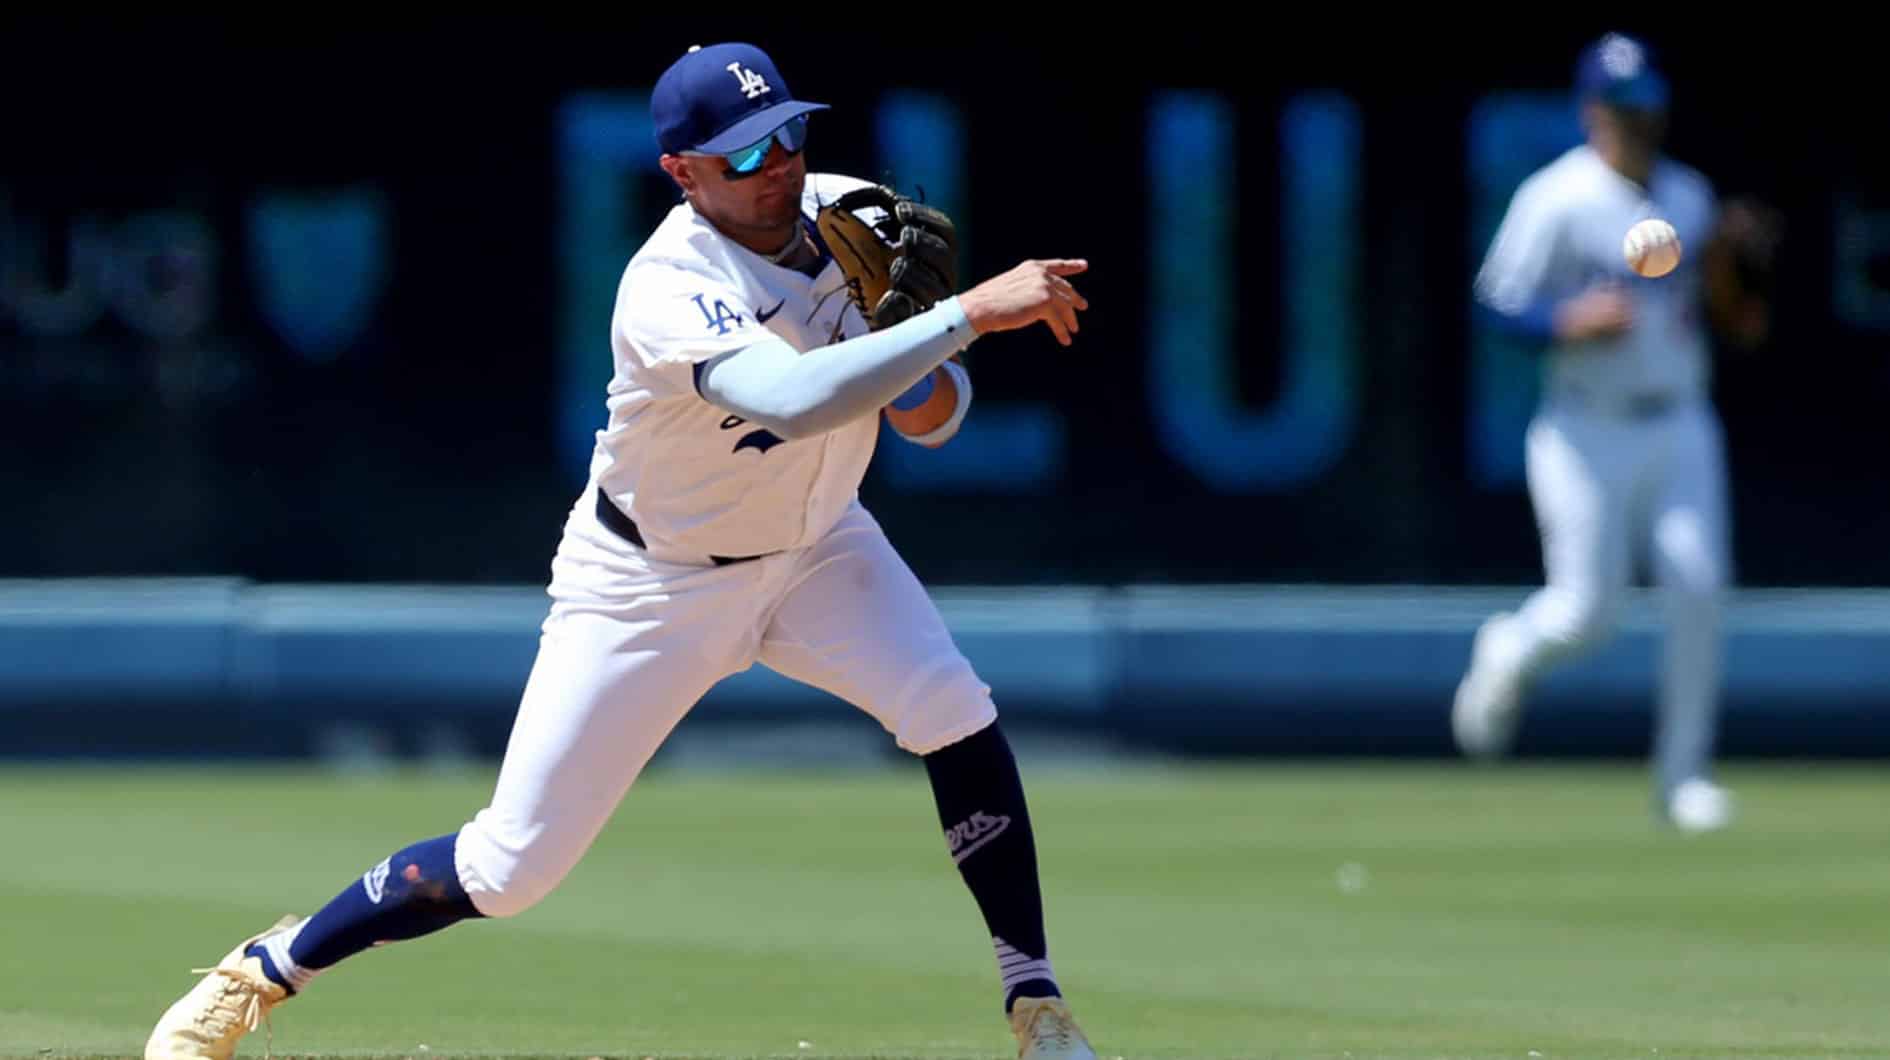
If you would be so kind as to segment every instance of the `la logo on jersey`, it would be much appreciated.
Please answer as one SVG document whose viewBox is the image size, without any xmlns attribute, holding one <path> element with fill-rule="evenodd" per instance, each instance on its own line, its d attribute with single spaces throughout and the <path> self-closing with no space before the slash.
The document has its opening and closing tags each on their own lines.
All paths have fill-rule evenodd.
<svg viewBox="0 0 1890 1060">
<path fill-rule="evenodd" d="M 743 68 L 739 62 L 732 62 L 725 68 L 736 77 L 739 85 L 746 98 L 751 100 L 771 91 L 770 87 L 759 73 Z"/>
<path fill-rule="evenodd" d="M 726 335 L 730 327 L 745 327 L 745 320 L 742 315 L 733 311 L 720 299 L 714 300 L 712 309 L 704 294 L 698 294 L 691 297 L 707 321 L 707 326 L 716 330 L 717 335 Z"/>
</svg>

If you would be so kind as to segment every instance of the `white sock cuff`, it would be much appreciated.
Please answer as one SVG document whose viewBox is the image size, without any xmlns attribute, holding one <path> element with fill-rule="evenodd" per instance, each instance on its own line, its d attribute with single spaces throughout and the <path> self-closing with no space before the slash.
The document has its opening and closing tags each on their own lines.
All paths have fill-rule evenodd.
<svg viewBox="0 0 1890 1060">
<path fill-rule="evenodd" d="M 261 944 L 279 974 L 286 979 L 291 990 L 299 993 L 321 969 L 304 969 L 290 957 L 290 947 L 309 921 L 304 920 L 293 928 L 270 936 Z"/>
<path fill-rule="evenodd" d="M 1048 957 L 1034 958 L 1018 950 L 1000 938 L 994 936 L 993 941 L 999 967 L 1002 987 L 1006 993 L 1012 988 L 1024 982 L 1041 979 L 1055 983 L 1055 977 Z"/>
</svg>

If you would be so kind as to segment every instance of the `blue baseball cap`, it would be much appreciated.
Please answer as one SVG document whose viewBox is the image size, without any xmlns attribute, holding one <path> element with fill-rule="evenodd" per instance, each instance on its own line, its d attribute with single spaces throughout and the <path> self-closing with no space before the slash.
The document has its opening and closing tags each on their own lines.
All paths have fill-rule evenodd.
<svg viewBox="0 0 1890 1060">
<path fill-rule="evenodd" d="M 824 104 L 796 100 L 766 52 L 746 43 L 724 43 L 690 49 L 659 77 L 651 96 L 651 113 L 660 149 L 667 154 L 695 151 L 722 155 L 755 144 L 794 117 L 829 108 Z"/>
<path fill-rule="evenodd" d="M 1667 106 L 1669 93 L 1667 80 L 1656 68 L 1652 50 L 1640 40 L 1617 33 L 1609 33 L 1584 49 L 1577 64 L 1576 81 L 1577 93 L 1581 98 L 1631 108 L 1658 109 Z"/>
</svg>

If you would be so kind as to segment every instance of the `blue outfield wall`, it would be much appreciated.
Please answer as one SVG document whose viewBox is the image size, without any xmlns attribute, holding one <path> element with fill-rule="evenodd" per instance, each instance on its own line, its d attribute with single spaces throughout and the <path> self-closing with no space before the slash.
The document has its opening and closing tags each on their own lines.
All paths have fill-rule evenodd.
<svg viewBox="0 0 1890 1060">
<path fill-rule="evenodd" d="M 204 580 L 0 581 L 0 757 L 310 755 L 345 739 L 368 740 L 397 755 L 445 748 L 484 756 L 502 749 L 548 602 L 540 587 L 300 586 Z M 1449 755 L 1447 708 L 1477 624 L 1491 610 L 1516 606 L 1527 588 L 1253 586 L 938 588 L 933 593 L 957 639 L 1012 722 L 1137 748 L 1206 755 Z M 1727 614 L 1724 751 L 1733 756 L 1890 756 L 1890 590 L 1746 590 L 1732 597 Z M 1600 650 L 1563 668 L 1537 687 L 1518 750 L 1528 755 L 1634 755 L 1646 751 L 1660 637 L 1658 599 L 1642 591 L 1630 600 L 1620 635 Z M 692 728 L 736 721 L 816 721 L 872 725 L 840 701 L 756 667 L 719 684 L 684 724 Z"/>
</svg>

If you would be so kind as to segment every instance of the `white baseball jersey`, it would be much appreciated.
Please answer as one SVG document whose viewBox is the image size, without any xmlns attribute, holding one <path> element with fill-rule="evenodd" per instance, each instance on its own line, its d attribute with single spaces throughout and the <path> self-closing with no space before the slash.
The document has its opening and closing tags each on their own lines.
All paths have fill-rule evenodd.
<svg viewBox="0 0 1890 1060">
<path fill-rule="evenodd" d="M 1706 245 L 1716 209 L 1709 181 L 1692 168 L 1666 159 L 1658 160 L 1645 189 L 1608 166 L 1590 146 L 1571 149 L 1525 181 L 1516 192 L 1476 280 L 1476 293 L 1489 307 L 1512 315 L 1544 299 L 1560 301 L 1602 283 L 1617 283 L 1634 298 L 1635 327 L 1618 337 L 1555 348 L 1545 363 L 1545 391 L 1574 389 L 1601 403 L 1652 395 L 1684 399 L 1705 394 L 1710 377 L 1707 340 L 1699 309 L 1701 282 L 1698 251 Z M 1625 263 L 1621 241 L 1634 222 L 1651 217 L 1663 217 L 1675 227 L 1685 253 L 1674 272 L 1656 279 L 1639 278 Z"/>
<path fill-rule="evenodd" d="M 829 255 L 815 277 L 778 265 L 722 236 L 685 202 L 675 207 L 630 261 L 621 280 L 611 327 L 614 373 L 607 390 L 608 424 L 598 435 L 590 475 L 637 525 L 654 557 L 685 561 L 707 555 L 752 556 L 809 545 L 834 525 L 855 498 L 878 438 L 878 418 L 869 416 L 828 434 L 789 442 L 705 402 L 696 391 L 695 366 L 719 355 L 776 337 L 803 352 L 871 331 L 846 294 L 844 275 Z M 810 226 L 818 206 L 867 183 L 844 175 L 808 174 L 802 208 Z"/>
</svg>

